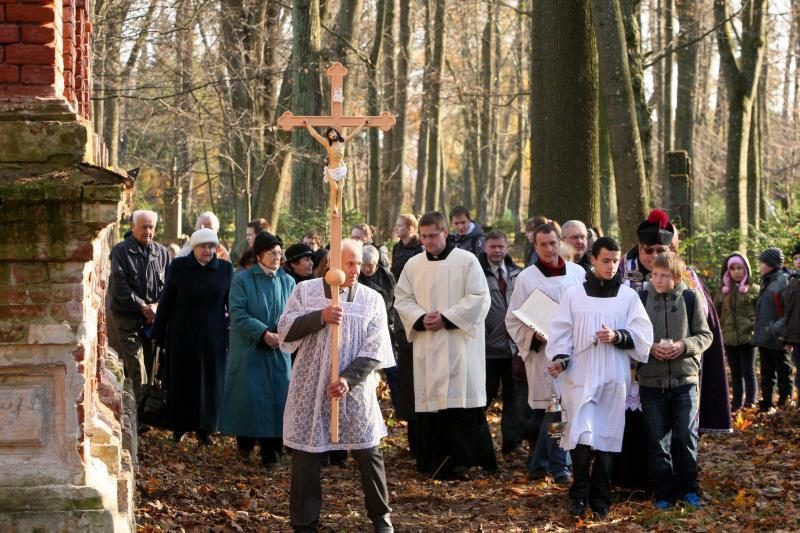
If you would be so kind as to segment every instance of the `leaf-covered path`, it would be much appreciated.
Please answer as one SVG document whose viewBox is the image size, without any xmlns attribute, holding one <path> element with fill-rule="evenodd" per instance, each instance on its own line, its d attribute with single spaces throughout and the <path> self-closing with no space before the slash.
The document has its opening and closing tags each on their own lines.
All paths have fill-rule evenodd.
<svg viewBox="0 0 800 533">
<path fill-rule="evenodd" d="M 576 521 L 565 512 L 566 489 L 545 481 L 530 483 L 526 480 L 522 458 L 500 462 L 499 472 L 494 476 L 480 475 L 468 482 L 433 482 L 415 473 L 413 460 L 405 450 L 404 429 L 390 420 L 390 437 L 384 440 L 385 462 L 396 531 L 561 531 L 581 528 L 622 531 L 724 531 L 741 530 L 800 531 L 800 409 L 767 416 L 748 413 L 736 419 L 737 430 L 732 436 L 702 436 L 700 455 L 702 496 L 707 506 L 693 511 L 677 508 L 664 512 L 655 510 L 651 502 L 628 498 L 616 503 L 605 521 Z M 140 531 L 291 531 L 288 519 L 289 459 L 276 471 L 267 471 L 256 461 L 245 465 L 236 452 L 234 439 L 217 436 L 210 447 L 200 446 L 191 434 L 176 446 L 167 432 L 153 430 L 141 437 L 137 520 Z M 324 467 L 322 524 L 323 531 L 371 531 L 364 509 L 355 464 L 349 459 L 346 467 Z M 498 428 L 497 414 L 489 415 L 493 430 Z"/>
</svg>

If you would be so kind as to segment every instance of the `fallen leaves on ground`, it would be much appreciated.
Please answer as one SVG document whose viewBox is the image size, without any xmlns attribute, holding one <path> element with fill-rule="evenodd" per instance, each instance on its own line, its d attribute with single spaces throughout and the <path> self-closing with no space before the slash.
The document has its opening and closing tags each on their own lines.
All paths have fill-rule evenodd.
<svg viewBox="0 0 800 533">
<path fill-rule="evenodd" d="M 800 531 L 800 410 L 787 410 L 768 416 L 749 411 L 736 418 L 734 435 L 702 435 L 699 452 L 701 490 L 706 505 L 700 509 L 677 507 L 663 512 L 655 509 L 651 501 L 617 492 L 608 518 L 577 520 L 566 514 L 566 489 L 548 481 L 528 482 L 522 457 L 499 458 L 500 468 L 494 476 L 475 471 L 473 479 L 465 482 L 433 481 L 417 473 L 406 446 L 404 425 L 389 417 L 389 436 L 383 443 L 393 522 L 397 531 L 557 532 L 582 529 L 623 532 L 687 530 L 701 532 L 733 530 Z M 233 438 L 216 436 L 212 446 L 200 446 L 191 434 L 175 445 L 169 432 L 153 430 L 140 437 L 137 521 L 140 532 L 183 531 L 239 531 L 272 532 L 292 531 L 288 519 L 290 458 L 285 457 L 280 469 L 271 472 L 261 466 L 255 453 L 249 465 L 238 456 Z M 329 466 L 323 468 L 322 530 L 328 532 L 371 531 L 363 506 L 363 498 L 355 464 L 350 458 L 345 467 Z M 488 419 L 495 434 L 499 433 L 499 418 L 493 408 Z"/>
</svg>

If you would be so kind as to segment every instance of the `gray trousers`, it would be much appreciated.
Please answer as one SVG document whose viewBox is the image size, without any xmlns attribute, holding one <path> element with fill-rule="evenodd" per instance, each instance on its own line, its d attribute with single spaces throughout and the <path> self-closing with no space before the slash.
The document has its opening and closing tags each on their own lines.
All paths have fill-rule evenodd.
<svg viewBox="0 0 800 533">
<path fill-rule="evenodd" d="M 108 332 L 109 345 L 116 351 L 123 363 L 126 376 L 132 380 L 135 397 L 139 401 L 141 385 L 147 382 L 148 372 L 152 370 L 153 356 L 153 347 L 151 341 L 145 336 L 143 324 L 141 318 L 125 315 L 115 314 L 111 317 L 111 322 Z"/>
<path fill-rule="evenodd" d="M 311 453 L 292 449 L 291 456 L 292 464 L 290 498 L 290 522 L 295 531 L 317 531 L 322 500 L 321 479 L 321 460 L 324 453 Z M 389 516 L 391 509 L 388 504 L 388 492 L 382 451 L 376 446 L 371 448 L 350 451 L 359 468 L 367 515 L 378 530 L 380 524 L 388 523 L 387 531 L 391 531 Z"/>
</svg>

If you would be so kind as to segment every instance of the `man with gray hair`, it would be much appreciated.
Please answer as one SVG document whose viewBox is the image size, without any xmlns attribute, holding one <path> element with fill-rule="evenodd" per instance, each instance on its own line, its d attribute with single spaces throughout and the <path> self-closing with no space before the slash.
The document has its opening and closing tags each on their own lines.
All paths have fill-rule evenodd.
<svg viewBox="0 0 800 533">
<path fill-rule="evenodd" d="M 590 253 L 588 249 L 588 231 L 586 226 L 582 221 L 576 220 L 569 220 L 562 225 L 561 232 L 561 239 L 563 243 L 569 245 L 574 252 L 573 261 L 587 271 L 591 269 Z"/>
<path fill-rule="evenodd" d="M 158 301 L 165 284 L 165 275 L 170 262 L 170 257 L 166 248 L 153 240 L 158 217 L 154 211 L 138 210 L 132 213 L 133 228 L 130 236 L 113 247 L 111 254 L 111 271 L 109 283 L 109 325 L 108 329 L 109 345 L 116 350 L 123 362 L 126 376 L 133 381 L 134 392 L 138 401 L 141 386 L 147 379 L 147 373 L 152 368 L 153 352 L 149 334 L 154 319 Z M 140 430 L 146 429 L 140 425 Z"/>
</svg>

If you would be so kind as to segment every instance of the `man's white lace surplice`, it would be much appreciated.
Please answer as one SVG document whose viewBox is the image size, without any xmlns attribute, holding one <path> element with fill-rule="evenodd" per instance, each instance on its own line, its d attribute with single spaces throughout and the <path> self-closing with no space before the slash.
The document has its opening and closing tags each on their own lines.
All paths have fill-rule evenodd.
<svg viewBox="0 0 800 533">
<path fill-rule="evenodd" d="M 331 327 L 327 326 L 321 330 L 293 342 L 284 342 L 294 320 L 308 313 L 331 305 L 331 300 L 325 297 L 322 278 L 299 283 L 288 300 L 278 325 L 282 350 L 290 353 L 299 350 L 293 368 L 284 417 L 283 441 L 287 447 L 313 453 L 335 450 L 365 449 L 376 446 L 387 433 L 376 393 L 379 376 L 374 372 L 339 400 L 339 442 L 335 444 L 330 441 L 331 401 L 326 391 L 330 380 L 331 356 Z M 347 291 L 341 295 L 340 304 L 344 311 L 344 318 L 340 330 L 339 371 L 343 371 L 355 358 L 364 357 L 379 361 L 378 369 L 395 366 L 384 301 L 376 291 L 358 284 L 352 303 L 346 301 Z"/>
</svg>

